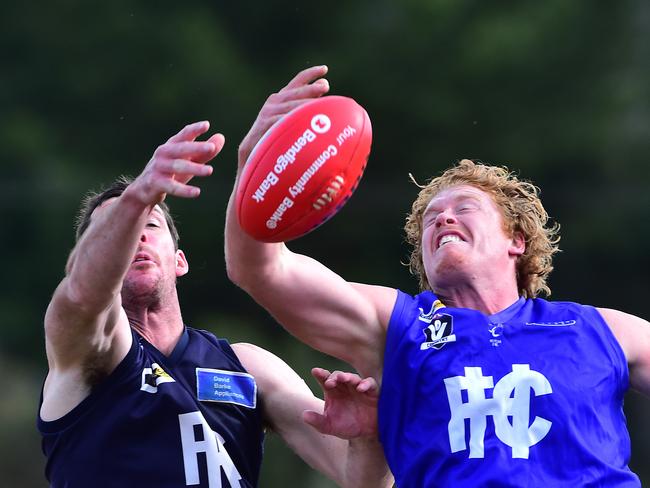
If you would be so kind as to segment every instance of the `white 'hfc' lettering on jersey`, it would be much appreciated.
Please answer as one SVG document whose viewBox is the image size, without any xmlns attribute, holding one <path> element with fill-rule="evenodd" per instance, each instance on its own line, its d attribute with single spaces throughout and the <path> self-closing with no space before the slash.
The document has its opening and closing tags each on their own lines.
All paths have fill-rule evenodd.
<svg viewBox="0 0 650 488">
<path fill-rule="evenodd" d="M 179 420 L 185 472 L 187 486 L 200 484 L 197 454 L 202 452 L 206 453 L 209 488 L 222 488 L 221 477 L 222 468 L 232 488 L 241 488 L 241 476 L 224 446 L 224 439 L 217 433 L 213 431 L 201 413 L 197 411 L 179 415 Z M 203 440 L 196 441 L 194 426 L 201 426 Z"/>
<path fill-rule="evenodd" d="M 448 428 L 451 452 L 457 452 L 467 449 L 465 437 L 465 418 L 470 420 L 469 458 L 484 458 L 484 438 L 488 414 L 493 417 L 496 436 L 504 443 L 512 448 L 512 457 L 528 459 L 530 447 L 542 440 L 549 432 L 552 422 L 537 416 L 529 426 L 531 391 L 537 396 L 553 393 L 551 386 L 545 375 L 530 369 L 529 364 L 513 364 L 512 370 L 494 385 L 492 376 L 483 376 L 482 367 L 464 367 L 465 376 L 457 376 L 444 379 L 445 386 L 451 411 L 451 417 Z M 485 393 L 486 388 L 493 388 L 492 398 L 486 398 Z M 467 390 L 467 403 L 463 402 L 461 390 Z M 508 417 L 512 417 L 511 424 Z"/>
</svg>

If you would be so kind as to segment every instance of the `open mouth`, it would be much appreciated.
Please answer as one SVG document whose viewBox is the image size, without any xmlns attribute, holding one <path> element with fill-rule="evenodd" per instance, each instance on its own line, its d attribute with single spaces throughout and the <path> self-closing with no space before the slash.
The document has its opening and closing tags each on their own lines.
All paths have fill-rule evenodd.
<svg viewBox="0 0 650 488">
<path fill-rule="evenodd" d="M 439 238 L 437 247 L 438 249 L 450 243 L 455 242 L 464 242 L 464 241 L 459 235 L 455 234 L 446 234 Z"/>
<path fill-rule="evenodd" d="M 149 262 L 153 262 L 153 261 L 149 255 L 144 253 L 137 253 L 132 263 L 132 264 L 139 263 Z"/>
</svg>

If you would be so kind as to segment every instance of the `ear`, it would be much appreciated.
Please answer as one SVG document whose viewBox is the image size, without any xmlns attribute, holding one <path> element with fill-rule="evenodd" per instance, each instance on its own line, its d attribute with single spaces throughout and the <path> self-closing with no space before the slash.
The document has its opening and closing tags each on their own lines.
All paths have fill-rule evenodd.
<svg viewBox="0 0 650 488">
<path fill-rule="evenodd" d="M 179 277 L 184 275 L 188 273 L 189 269 L 189 264 L 183 251 L 179 249 L 176 252 L 176 276 Z"/>
<path fill-rule="evenodd" d="M 511 240 L 511 244 L 508 251 L 510 256 L 519 256 L 523 255 L 526 249 L 526 244 L 525 239 L 522 233 L 518 231 L 515 231 Z"/>
</svg>

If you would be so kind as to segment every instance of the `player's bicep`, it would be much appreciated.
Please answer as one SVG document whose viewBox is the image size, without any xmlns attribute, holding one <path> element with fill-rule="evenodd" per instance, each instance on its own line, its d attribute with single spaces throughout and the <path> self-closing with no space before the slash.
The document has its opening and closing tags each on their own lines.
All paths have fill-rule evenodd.
<svg viewBox="0 0 650 488">
<path fill-rule="evenodd" d="M 123 357 L 130 346 L 130 330 L 127 319 L 118 296 L 110 306 L 101 311 L 91 310 L 77 300 L 69 293 L 65 279 L 56 290 L 46 312 L 44 323 L 47 354 L 51 369 L 56 368 L 62 369 L 78 366 L 94 355 L 102 355 L 107 361 L 107 366 Z"/>
<path fill-rule="evenodd" d="M 307 385 L 288 364 L 279 358 L 266 350 L 250 344 L 233 344 L 233 349 L 247 371 L 255 377 L 264 410 L 263 414 L 267 424 L 272 431 L 281 437 L 291 449 L 312 467 L 332 479 L 338 480 L 342 477 L 340 467 L 344 465 L 345 450 L 347 446 L 347 442 L 335 437 L 321 434 L 302 420 L 303 411 L 308 410 L 323 411 L 323 401 L 315 397 Z"/>
<path fill-rule="evenodd" d="M 636 316 L 615 310 L 599 308 L 599 311 L 609 326 L 620 345 L 626 357 L 629 366 L 631 387 L 650 397 L 650 323 Z"/>
<path fill-rule="evenodd" d="M 370 349 L 376 352 L 382 350 L 381 346 L 392 307 L 396 298 L 396 291 L 390 288 L 362 285 L 349 282 L 320 263 L 306 256 L 290 252 L 285 248 L 281 262 L 250 291 L 252 296 L 264 307 L 288 330 L 302 341 L 319 350 L 348 362 L 364 354 L 363 349 Z"/>
</svg>

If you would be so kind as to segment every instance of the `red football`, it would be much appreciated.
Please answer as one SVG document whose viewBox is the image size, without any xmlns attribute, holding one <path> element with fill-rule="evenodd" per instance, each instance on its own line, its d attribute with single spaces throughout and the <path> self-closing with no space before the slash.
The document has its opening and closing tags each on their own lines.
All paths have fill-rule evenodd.
<svg viewBox="0 0 650 488">
<path fill-rule="evenodd" d="M 289 241 L 305 234 L 317 227 L 336 214 L 354 192 L 363 174 L 370 151 L 372 136 L 371 123 L 365 110 L 351 98 L 339 96 L 326 96 L 309 102 L 291 111 L 269 129 L 252 151 L 241 174 L 236 197 L 236 207 L 240 225 L 251 237 L 264 242 L 276 242 Z"/>
</svg>

